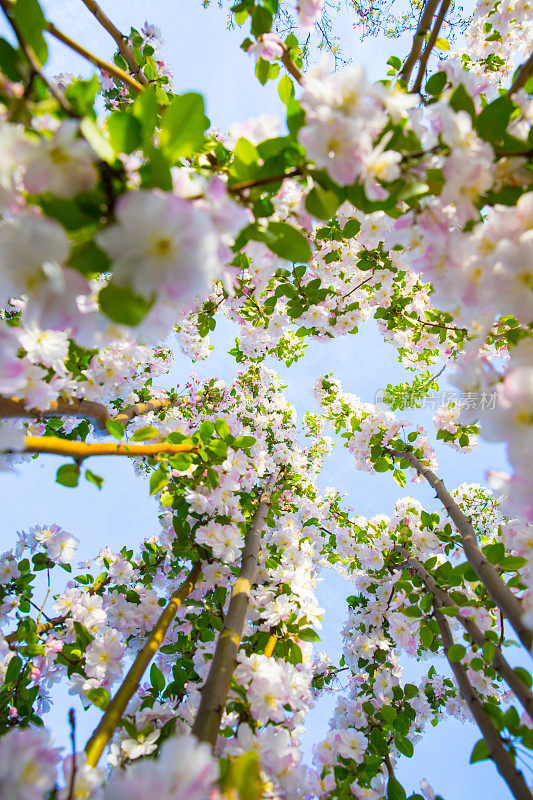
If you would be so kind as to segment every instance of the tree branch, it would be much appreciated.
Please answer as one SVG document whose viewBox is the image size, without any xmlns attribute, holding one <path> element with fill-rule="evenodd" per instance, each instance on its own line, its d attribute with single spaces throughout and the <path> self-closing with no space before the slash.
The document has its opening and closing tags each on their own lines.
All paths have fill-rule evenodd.
<svg viewBox="0 0 533 800">
<path fill-rule="evenodd" d="M 507 784 L 515 800 L 533 800 L 522 773 L 516 767 L 509 753 L 504 747 L 500 736 L 484 707 L 477 693 L 471 685 L 464 667 L 460 662 L 450 661 L 448 654 L 449 649 L 453 644 L 453 638 L 447 620 L 435 604 L 435 616 L 440 630 L 446 656 L 459 688 L 462 697 L 468 706 L 488 747 L 490 756 L 501 776 Z"/>
<path fill-rule="evenodd" d="M 135 61 L 132 50 L 127 45 L 127 39 L 107 16 L 95 0 L 81 0 L 88 9 L 95 17 L 105 30 L 109 33 L 116 43 L 119 51 L 127 62 L 132 72 L 137 75 L 139 82 L 144 85 L 148 85 L 149 81 Z"/>
<path fill-rule="evenodd" d="M 61 31 L 52 23 L 47 20 L 45 28 L 50 34 L 94 65 L 103 70 L 136 92 L 143 92 L 143 86 L 121 69 L 101 59 L 73 40 Z M 5 0 L 0 1 L 5 3 Z"/>
<path fill-rule="evenodd" d="M 495 649 L 491 664 L 493 668 L 503 679 L 515 695 L 529 716 L 533 719 L 533 693 L 519 677 L 504 657 L 500 647 L 490 641 Z M 438 585 L 433 577 L 417 558 L 412 556 L 407 549 L 397 544 L 393 549 L 402 554 L 416 571 L 428 590 L 433 596 L 439 607 L 444 606 L 453 607 L 459 610 L 448 592 Z M 468 633 L 474 643 L 483 648 L 489 641 L 474 621 L 459 614 L 456 618 Z"/>
<path fill-rule="evenodd" d="M 509 90 L 508 94 L 512 95 L 520 89 L 524 87 L 533 72 L 533 52 L 520 69 Z"/>
<path fill-rule="evenodd" d="M 180 587 L 175 591 L 161 614 L 144 645 L 137 655 L 124 680 L 109 704 L 98 725 L 93 732 L 85 747 L 88 766 L 96 767 L 102 753 L 120 722 L 130 699 L 136 691 L 147 667 L 163 642 L 168 629 L 177 612 L 196 584 L 201 572 L 200 561 L 197 561 Z"/>
<path fill-rule="evenodd" d="M 411 91 L 414 93 L 420 92 L 429 57 L 438 37 L 441 28 L 450 5 L 451 0 L 442 0 L 439 12 L 425 48 L 421 57 L 417 75 Z"/>
<path fill-rule="evenodd" d="M 263 491 L 246 537 L 246 541 L 242 556 L 240 571 L 232 589 L 230 602 L 224 623 L 218 638 L 215 651 L 208 676 L 202 688 L 200 704 L 192 730 L 199 740 L 209 742 L 214 749 L 233 672 L 248 609 L 250 592 L 255 582 L 257 570 L 257 565 L 262 533 L 270 507 L 272 496 L 280 471 L 276 471 L 270 477 Z"/>
<path fill-rule="evenodd" d="M 487 590 L 492 600 L 500 609 L 515 631 L 520 641 L 527 651 L 531 652 L 533 641 L 533 634 L 522 622 L 522 609 L 520 601 L 515 597 L 505 584 L 493 565 L 487 559 L 478 547 L 476 533 L 470 521 L 461 510 L 446 489 L 443 482 L 415 456 L 411 450 L 395 450 L 384 447 L 384 452 L 395 458 L 404 459 L 408 461 L 418 474 L 425 478 L 435 491 L 438 498 L 452 520 L 460 536 L 465 554 L 469 563 Z"/>
<path fill-rule="evenodd" d="M 288 49 L 284 46 L 284 51 L 281 60 L 282 63 L 290 74 L 294 77 L 298 84 L 303 85 L 303 77 L 302 73 L 291 58 Z"/>
<path fill-rule="evenodd" d="M 296 167 L 288 171 L 288 172 L 244 181 L 228 186 L 228 193 L 238 193 L 246 189 L 262 186 L 277 182 L 292 177 L 303 174 L 300 168 Z M 192 200 L 196 198 L 188 198 Z"/>
<path fill-rule="evenodd" d="M 146 457 L 165 453 L 170 454 L 185 452 L 193 452 L 198 448 L 190 444 L 181 444 L 159 443 L 147 445 L 141 445 L 134 443 L 90 443 L 71 441 L 52 436 L 48 437 L 36 437 L 26 436 L 24 452 L 35 453 L 44 453 L 70 457 L 78 461 L 94 456 L 116 456 L 120 455 L 132 457 Z"/>
<path fill-rule="evenodd" d="M 429 29 L 432 20 L 438 6 L 439 0 L 427 0 L 417 29 L 414 35 L 413 40 L 412 47 L 403 67 L 398 76 L 408 83 L 413 68 L 419 57 L 425 37 Z"/>
<path fill-rule="evenodd" d="M 146 402 L 139 402 L 126 407 L 113 416 L 110 415 L 106 406 L 95 401 L 73 398 L 60 399 L 51 403 L 49 408 L 45 410 L 34 408 L 26 409 L 22 400 L 0 396 L 0 418 L 30 418 L 43 419 L 60 416 L 66 416 L 83 419 L 88 419 L 92 421 L 98 433 L 108 435 L 106 423 L 111 420 L 117 421 L 125 426 L 135 417 L 144 415 L 157 410 L 163 410 L 168 407 L 172 407 L 183 401 L 171 402 L 167 399 L 156 399 Z"/>
</svg>

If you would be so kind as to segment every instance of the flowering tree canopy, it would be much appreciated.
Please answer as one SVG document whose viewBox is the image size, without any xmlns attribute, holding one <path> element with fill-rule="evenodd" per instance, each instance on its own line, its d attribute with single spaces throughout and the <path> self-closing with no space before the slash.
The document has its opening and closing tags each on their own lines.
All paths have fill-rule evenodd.
<svg viewBox="0 0 533 800">
<path fill-rule="evenodd" d="M 115 42 L 117 54 L 109 64 L 46 17 L 37 0 L 0 0 L 8 35 L 0 40 L 0 456 L 3 468 L 23 471 L 26 460 L 53 454 L 64 458 L 54 480 L 74 492 L 81 479 L 101 488 L 96 456 L 129 458 L 158 504 L 159 533 L 114 552 L 110 546 L 77 566 L 77 538 L 56 524 L 38 524 L 20 532 L 0 558 L 0 796 L 9 800 L 257 800 L 268 798 L 349 800 L 421 800 L 394 773 L 398 760 L 411 757 L 425 727 L 451 716 L 474 721 L 480 733 L 470 761 L 490 759 L 514 799 L 532 800 L 532 780 L 519 763 L 519 753 L 533 750 L 533 677 L 507 655 L 512 641 L 530 657 L 533 644 L 533 134 L 533 32 L 530 5 L 524 0 L 479 2 L 461 37 L 451 44 L 443 37 L 451 0 L 425 0 L 414 28 L 411 52 L 390 55 L 387 76 L 372 84 L 357 63 L 334 69 L 327 58 L 308 68 L 309 31 L 326 31 L 321 0 L 300 0 L 295 16 L 273 0 L 241 0 L 230 12 L 261 85 L 273 80 L 286 111 L 286 132 L 266 116 L 222 132 L 212 129 L 201 93 L 174 91 L 156 27 L 120 31 L 95 0 L 80 0 Z M 362 399 L 342 389 L 342 375 L 323 374 L 314 387 L 320 410 L 299 419 L 269 358 L 291 364 L 305 358 L 307 342 L 356 334 L 373 323 L 412 374 L 411 382 L 388 386 L 379 398 Z M 338 489 L 319 489 L 322 464 L 339 440 L 343 439 L 357 470 L 426 483 L 434 490 L 438 512 L 407 495 L 369 520 L 347 505 Z M 441 476 L 431 436 L 408 416 L 433 391 L 445 367 L 461 397 L 436 409 L 435 436 L 461 456 L 483 440 L 506 443 L 510 475 L 488 468 L 489 487 L 453 484 L 453 476 Z M 214 376 L 164 390 L 157 383 L 172 367 L 170 336 L 191 360 L 205 359 L 222 314 L 239 332 L 227 357 L 240 365 L 236 379 L 228 384 Z M 329 567 L 352 583 L 340 664 L 315 651 L 322 612 L 315 595 L 319 570 Z M 74 708 L 70 713 L 72 752 L 55 746 L 46 716 L 55 684 L 76 697 L 77 713 L 96 707 L 101 717 L 86 743 L 78 741 Z M 340 671 L 349 675 L 310 768 L 302 761 L 301 742 L 306 714 L 320 693 L 337 688 Z M 48 49 L 56 39 L 95 66 L 90 79 L 49 75 Z M 431 663 L 417 684 L 404 678 L 407 658 Z M 422 780 L 423 797 L 433 800 L 438 790 Z"/>
</svg>

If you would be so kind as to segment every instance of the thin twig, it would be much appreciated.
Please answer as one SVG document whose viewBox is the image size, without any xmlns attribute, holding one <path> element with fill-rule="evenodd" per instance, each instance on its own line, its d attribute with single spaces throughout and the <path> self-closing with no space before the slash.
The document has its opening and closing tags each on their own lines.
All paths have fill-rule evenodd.
<svg viewBox="0 0 533 800">
<path fill-rule="evenodd" d="M 398 76 L 408 83 L 413 68 L 419 57 L 425 37 L 429 29 L 432 20 L 438 6 L 439 0 L 427 0 L 417 29 L 414 35 L 413 40 L 412 47 L 403 67 Z"/>
<path fill-rule="evenodd" d="M 442 0 L 441 6 L 426 46 L 420 58 L 420 63 L 416 79 L 411 91 L 414 93 L 420 92 L 429 57 L 438 37 L 441 28 L 450 5 L 451 0 Z"/>
<path fill-rule="evenodd" d="M 116 43 L 119 51 L 126 61 L 132 72 L 137 75 L 139 82 L 144 85 L 149 84 L 148 80 L 136 62 L 132 51 L 127 44 L 127 39 L 107 16 L 95 0 L 81 0 L 88 9 L 95 17 L 105 30 L 109 33 Z"/>
<path fill-rule="evenodd" d="M 515 800 L 533 800 L 522 773 L 516 767 L 514 762 L 509 753 L 504 747 L 501 737 L 484 707 L 477 693 L 471 684 L 464 666 L 459 662 L 450 660 L 448 653 L 454 642 L 448 622 L 436 604 L 435 609 L 435 617 L 441 633 L 445 654 L 458 685 L 461 696 L 468 706 L 487 745 L 490 756 L 501 776 L 507 784 Z"/>
<path fill-rule="evenodd" d="M 465 554 L 469 563 L 484 586 L 493 601 L 513 627 L 520 641 L 530 654 L 533 642 L 533 634 L 522 621 L 522 607 L 520 602 L 509 589 L 495 568 L 488 560 L 479 548 L 475 531 L 470 521 L 447 491 L 443 481 L 439 478 L 417 458 L 410 449 L 398 450 L 383 448 L 384 453 L 398 459 L 405 459 L 429 484 L 435 491 L 438 498 L 452 520 L 460 536 Z"/>
<path fill-rule="evenodd" d="M 120 722 L 130 699 L 136 691 L 147 667 L 163 642 L 168 629 L 177 612 L 196 584 L 201 572 L 201 562 L 197 561 L 180 587 L 172 595 L 142 648 L 137 655 L 124 680 L 106 709 L 102 718 L 86 744 L 85 749 L 88 766 L 96 767 L 102 753 Z"/>
<path fill-rule="evenodd" d="M 61 31 L 51 22 L 47 22 L 45 29 L 57 39 L 97 67 L 103 70 L 127 86 L 134 91 L 138 93 L 143 91 L 143 86 L 121 69 L 103 60 L 69 37 Z M 5 2 L 5 0 L 0 0 L 0 2 Z"/>
<path fill-rule="evenodd" d="M 533 72 L 533 52 L 520 69 L 508 92 L 510 96 L 517 92 L 520 88 L 524 87 Z"/>
</svg>

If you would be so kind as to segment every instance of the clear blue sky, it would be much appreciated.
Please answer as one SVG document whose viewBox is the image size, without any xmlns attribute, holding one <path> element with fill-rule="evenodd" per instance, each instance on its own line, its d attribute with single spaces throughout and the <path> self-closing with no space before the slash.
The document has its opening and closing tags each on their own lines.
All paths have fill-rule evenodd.
<svg viewBox="0 0 533 800">
<path fill-rule="evenodd" d="M 101 4 L 124 32 L 132 25 L 140 28 L 149 13 L 149 21 L 163 29 L 164 53 L 174 70 L 174 90 L 195 90 L 203 92 L 212 126 L 225 130 L 233 123 L 266 113 L 284 116 L 275 83 L 262 87 L 254 76 L 252 60 L 238 48 L 246 30 L 227 31 L 225 12 L 214 6 L 204 11 L 199 0 L 153 0 L 149 5 L 135 0 L 110 0 Z M 16 531 L 38 523 L 57 522 L 81 540 L 80 558 L 90 557 L 106 544 L 117 549 L 126 542 L 133 545 L 158 530 L 155 502 L 149 498 L 145 482 L 135 477 L 129 464 L 119 459 L 99 459 L 91 467 L 106 479 L 100 492 L 90 483 L 71 491 L 54 483 L 55 470 L 61 461 L 54 457 L 43 457 L 18 469 L 16 474 L 0 473 L 3 502 L 2 545 L 11 547 Z M 288 385 L 286 395 L 300 413 L 317 409 L 311 392 L 317 377 L 332 370 L 343 382 L 345 388 L 372 402 L 376 391 L 389 383 L 406 379 L 404 370 L 397 364 L 394 350 L 383 342 L 371 326 L 355 337 L 346 337 L 323 344 L 312 343 L 304 360 L 288 368 L 272 363 Z M 503 800 L 510 795 L 491 764 L 467 766 L 473 743 L 479 738 L 476 728 L 451 721 L 429 731 L 426 739 L 416 746 L 414 759 L 402 759 L 398 774 L 408 790 L 417 790 L 420 779 L 426 777 L 446 800 Z M 321 487 L 332 485 L 348 493 L 347 501 L 363 516 L 391 512 L 395 499 L 412 492 L 429 507 L 436 508 L 432 493 L 417 485 L 400 491 L 389 475 L 368 475 L 355 472 L 349 454 L 339 446 L 330 458 L 320 479 Z M 113 43 L 78 0 L 56 0 L 43 4 L 50 19 L 76 39 L 108 60 L 112 57 Z M 398 41 L 369 39 L 361 43 L 344 11 L 337 16 L 345 55 L 364 64 L 373 79 L 384 76 L 386 59 L 393 54 L 403 56 L 409 48 L 410 36 Z M 486 467 L 505 468 L 505 460 L 500 447 L 482 445 L 476 455 L 460 456 L 445 448 L 439 447 L 440 473 L 450 487 L 463 482 L 483 482 Z M 199 375 L 216 375 L 230 381 L 236 372 L 236 364 L 225 354 L 236 332 L 227 321 L 219 326 L 212 340 L 216 347 L 208 361 L 194 365 L 179 354 L 165 385 L 184 383 L 191 370 Z M 321 645 L 335 661 L 340 656 L 340 630 L 347 612 L 342 598 L 352 593 L 351 586 L 328 571 L 319 589 L 319 600 L 326 611 Z M 311 714 L 304 742 L 307 757 L 312 744 L 325 735 L 333 700 L 322 699 Z M 48 73 L 67 72 L 89 75 L 92 67 L 54 42 Z M 49 721 L 60 743 L 66 743 L 66 699 L 58 697 L 58 705 Z M 78 713 L 79 738 L 92 726 Z M 432 431 L 431 412 L 419 412 L 418 417 Z M 409 676 L 422 674 L 417 666 Z"/>
</svg>

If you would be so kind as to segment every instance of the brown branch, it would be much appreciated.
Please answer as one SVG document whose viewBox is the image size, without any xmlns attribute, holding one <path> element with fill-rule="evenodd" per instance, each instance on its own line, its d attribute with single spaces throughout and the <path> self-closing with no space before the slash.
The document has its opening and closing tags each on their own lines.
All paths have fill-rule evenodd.
<svg viewBox="0 0 533 800">
<path fill-rule="evenodd" d="M 495 649 L 491 664 L 493 668 L 503 679 L 515 695 L 529 716 L 533 719 L 533 693 L 519 677 L 504 657 L 500 647 L 490 642 Z M 428 590 L 433 596 L 439 607 L 443 606 L 452 607 L 459 610 L 448 592 L 438 585 L 433 577 L 417 558 L 412 556 L 409 551 L 400 545 L 396 545 L 393 549 L 403 555 L 416 571 Z M 458 614 L 456 617 L 471 638 L 473 642 L 482 648 L 489 641 L 473 620 Z"/>
<path fill-rule="evenodd" d="M 281 61 L 287 70 L 295 79 L 300 85 L 303 85 L 303 76 L 300 70 L 291 58 L 289 51 L 285 46 L 284 51 L 282 56 Z"/>
<path fill-rule="evenodd" d="M 404 459 L 408 461 L 418 474 L 425 478 L 435 491 L 438 498 L 452 520 L 461 538 L 464 551 L 468 561 L 480 580 L 484 585 L 493 601 L 507 619 L 515 631 L 522 645 L 530 652 L 533 644 L 533 634 L 522 621 L 523 612 L 520 601 L 516 598 L 508 588 L 493 565 L 487 559 L 479 548 L 475 531 L 470 521 L 461 510 L 446 489 L 443 481 L 439 478 L 418 459 L 411 450 L 395 450 L 384 447 L 384 452 L 395 458 Z"/>
<path fill-rule="evenodd" d="M 56 627 L 61 626 L 70 618 L 71 614 L 69 613 L 53 618 L 46 617 L 47 623 L 37 624 L 35 632 L 38 635 L 46 633 Z M 89 595 L 93 595 L 101 589 L 108 585 L 111 581 L 111 577 L 107 575 L 107 577 L 95 583 L 88 591 Z M 3 637 L 10 647 L 17 641 L 18 629 Z"/>
<path fill-rule="evenodd" d="M 121 69 L 101 59 L 73 40 L 61 31 L 51 22 L 46 22 L 45 30 L 68 47 L 99 68 L 103 70 L 136 92 L 143 92 L 143 86 Z M 5 3 L 5 0 L 0 1 Z"/>
<path fill-rule="evenodd" d="M 509 752 L 504 748 L 502 740 L 489 715 L 486 711 L 477 693 L 471 685 L 464 667 L 460 662 L 450 661 L 447 653 L 454 642 L 448 622 L 436 604 L 435 609 L 435 615 L 441 634 L 445 653 L 458 685 L 461 696 L 467 704 L 487 745 L 490 756 L 501 776 L 507 784 L 515 800 L 533 800 L 522 773 L 517 769 Z"/>
<path fill-rule="evenodd" d="M 413 40 L 412 47 L 403 67 L 398 76 L 408 83 L 413 68 L 419 57 L 425 37 L 428 31 L 440 0 L 427 0 L 417 29 L 414 35 Z"/>
<path fill-rule="evenodd" d="M 228 186 L 228 193 L 238 193 L 244 190 L 274 183 L 292 177 L 303 174 L 300 168 L 296 167 L 286 173 L 282 173 L 271 176 L 267 176 L 255 179 L 252 179 L 244 181 Z M 196 198 L 188 198 L 192 200 Z"/>
<path fill-rule="evenodd" d="M 88 9 L 95 17 L 105 30 L 109 33 L 116 43 L 119 51 L 126 61 L 132 72 L 137 75 L 139 82 L 144 85 L 149 84 L 148 80 L 140 68 L 136 63 L 131 49 L 127 44 L 127 39 L 107 16 L 95 0 L 81 0 Z"/>
<path fill-rule="evenodd" d="M 522 65 L 511 86 L 508 93 L 511 96 L 520 89 L 524 87 L 533 72 L 533 52 L 524 64 Z"/>
<path fill-rule="evenodd" d="M 201 700 L 192 731 L 200 741 L 207 741 L 214 749 L 235 665 L 249 604 L 250 593 L 256 578 L 258 557 L 262 533 L 270 507 L 272 496 L 279 474 L 277 470 L 270 477 L 262 493 L 255 513 L 248 531 L 242 556 L 240 572 L 233 586 L 230 602 L 224 624 L 218 638 L 215 651 L 208 676 L 201 691 Z"/>
<path fill-rule="evenodd" d="M 106 422 L 113 420 L 119 422 L 125 426 L 135 417 L 144 415 L 157 410 L 163 410 L 168 407 L 172 407 L 184 401 L 171 402 L 167 399 L 156 399 L 146 402 L 139 402 L 126 407 L 112 417 L 105 405 L 97 402 L 74 398 L 60 399 L 51 403 L 49 408 L 45 410 L 34 408 L 26 409 L 22 400 L 0 396 L 0 418 L 30 418 L 43 419 L 60 416 L 65 416 L 91 420 L 100 434 L 108 434 Z"/>
<path fill-rule="evenodd" d="M 441 28 L 450 5 L 451 0 L 442 0 L 441 6 L 434 25 L 423 53 L 420 58 L 420 63 L 416 79 L 411 90 L 413 93 L 420 92 L 429 57 L 438 37 Z"/>
<path fill-rule="evenodd" d="M 96 767 L 102 753 L 120 722 L 130 699 L 136 691 L 147 667 L 163 642 L 168 629 L 177 612 L 196 584 L 201 572 L 201 563 L 197 561 L 180 587 L 173 594 L 154 626 L 150 635 L 136 657 L 121 685 L 107 707 L 103 716 L 86 744 L 85 749 L 88 766 Z"/>
</svg>

